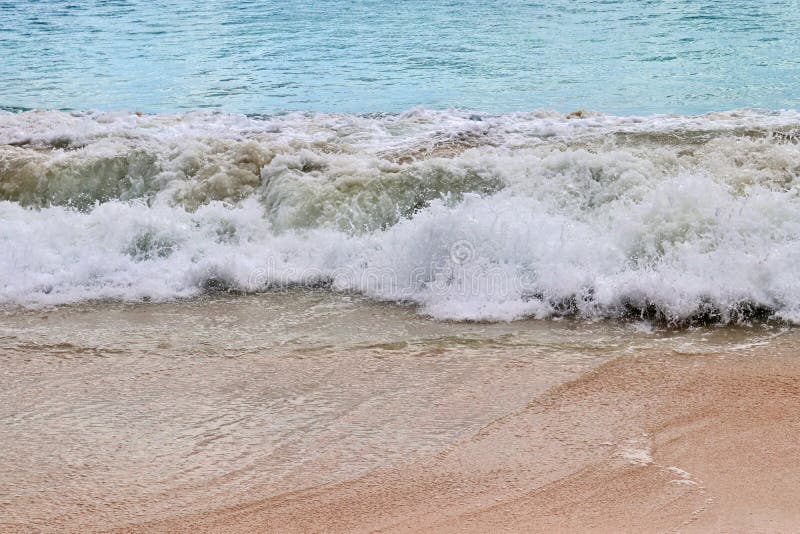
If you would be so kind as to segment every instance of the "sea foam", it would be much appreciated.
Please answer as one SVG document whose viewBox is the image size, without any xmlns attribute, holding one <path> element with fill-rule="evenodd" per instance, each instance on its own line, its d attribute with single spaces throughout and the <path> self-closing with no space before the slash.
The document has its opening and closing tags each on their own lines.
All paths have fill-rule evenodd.
<svg viewBox="0 0 800 534">
<path fill-rule="evenodd" d="M 796 140 L 800 117 L 796 112 L 737 111 L 699 116 L 616 117 L 590 113 L 568 116 L 546 111 L 497 115 L 415 109 L 403 114 L 370 116 L 309 114 L 251 117 L 218 113 L 172 115 L 40 112 L 0 113 L 0 304 L 38 306 L 98 299 L 161 300 L 194 296 L 206 291 L 272 291 L 298 284 L 357 292 L 376 299 L 417 304 L 422 313 L 453 320 L 498 320 L 565 315 L 584 317 L 644 316 L 675 323 L 705 320 L 733 321 L 770 316 L 793 322 L 800 320 L 800 286 L 795 267 L 800 260 L 800 147 Z"/>
</svg>

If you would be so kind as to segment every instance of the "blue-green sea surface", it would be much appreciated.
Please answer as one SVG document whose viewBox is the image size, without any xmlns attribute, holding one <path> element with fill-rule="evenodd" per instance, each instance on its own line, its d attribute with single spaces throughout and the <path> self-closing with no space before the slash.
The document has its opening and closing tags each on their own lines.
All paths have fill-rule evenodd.
<svg viewBox="0 0 800 534">
<path fill-rule="evenodd" d="M 800 99 L 800 4 L 796 1 L 650 1 L 628 0 L 606 1 L 454 0 L 437 2 L 367 0 L 211 1 L 157 0 L 31 1 L 0 0 L 0 107 L 13 108 L 132 110 L 167 112 L 204 108 L 250 113 L 302 110 L 357 112 L 395 112 L 419 105 L 431 108 L 457 107 L 492 112 L 546 108 L 567 111 L 582 108 L 616 114 L 693 113 L 747 107 L 773 109 L 796 108 Z"/>
</svg>

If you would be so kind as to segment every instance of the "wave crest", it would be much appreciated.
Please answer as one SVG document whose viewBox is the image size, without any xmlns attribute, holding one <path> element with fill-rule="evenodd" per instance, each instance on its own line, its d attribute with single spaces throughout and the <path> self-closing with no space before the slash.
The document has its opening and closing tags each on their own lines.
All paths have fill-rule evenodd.
<svg viewBox="0 0 800 534">
<path fill-rule="evenodd" d="M 800 258 L 800 146 L 792 136 L 800 124 L 797 112 L 766 113 L 739 111 L 695 117 L 614 117 L 591 113 L 569 116 L 546 112 L 492 116 L 418 109 L 402 115 L 359 116 L 312 114 L 254 117 L 207 113 L 147 116 L 128 114 L 0 113 L 0 241 L 5 249 L 0 261 L 0 303 L 15 305 L 56 304 L 91 299 L 171 299 L 213 290 L 264 291 L 296 284 L 321 285 L 392 301 L 413 302 L 433 317 L 463 320 L 503 320 L 571 314 L 582 317 L 644 316 L 672 323 L 774 317 L 792 321 L 800 320 L 800 287 L 793 269 Z"/>
</svg>

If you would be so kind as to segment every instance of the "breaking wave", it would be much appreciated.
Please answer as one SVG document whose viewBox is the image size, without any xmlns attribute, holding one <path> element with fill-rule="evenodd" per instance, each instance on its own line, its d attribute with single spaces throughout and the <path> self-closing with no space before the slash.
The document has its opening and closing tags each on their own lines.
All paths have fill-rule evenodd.
<svg viewBox="0 0 800 534">
<path fill-rule="evenodd" d="M 0 114 L 0 305 L 42 306 L 94 299 L 157 300 L 190 297 L 208 291 L 268 291 L 299 284 L 357 292 L 376 299 L 414 303 L 422 312 L 441 319 L 495 320 L 572 315 L 584 318 L 640 316 L 676 323 L 768 318 L 800 322 L 800 113 L 739 111 L 694 116 L 619 117 L 582 112 L 566 115 L 546 111 L 497 115 L 415 109 L 399 115 L 296 114 L 248 116 L 206 112 L 175 115 L 33 111 Z"/>
</svg>

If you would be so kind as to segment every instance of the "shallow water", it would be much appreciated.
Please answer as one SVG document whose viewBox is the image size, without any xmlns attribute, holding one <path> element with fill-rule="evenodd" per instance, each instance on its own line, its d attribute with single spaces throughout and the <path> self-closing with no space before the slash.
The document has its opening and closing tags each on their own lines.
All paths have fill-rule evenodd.
<svg viewBox="0 0 800 534">
<path fill-rule="evenodd" d="M 612 113 L 695 113 L 744 107 L 775 109 L 798 107 L 800 71 L 800 7 L 796 1 L 609 1 L 487 2 L 475 0 L 387 2 L 383 0 L 356 2 L 332 0 L 269 2 L 216 0 L 211 2 L 121 0 L 74 2 L 3 0 L 0 5 L 0 106 L 55 109 L 122 109 L 161 112 L 207 108 L 253 113 L 303 109 L 356 112 L 402 111 L 414 106 L 457 107 L 492 112 L 545 108 L 566 111 L 583 108 Z"/>
<path fill-rule="evenodd" d="M 366 301 L 361 298 L 314 291 L 290 291 L 238 297 L 218 295 L 181 303 L 145 304 L 91 304 L 35 310 L 0 317 L 0 442 L 0 482 L 2 529 L 25 525 L 49 531 L 87 531 L 154 519 L 180 511 L 184 514 L 354 477 L 365 472 L 437 452 L 460 437 L 470 435 L 489 422 L 522 407 L 542 392 L 614 357 L 627 354 L 693 354 L 756 350 L 765 343 L 790 342 L 795 331 L 763 327 L 659 330 L 642 323 L 531 321 L 511 323 L 450 323 L 426 319 L 406 308 Z"/>
</svg>

